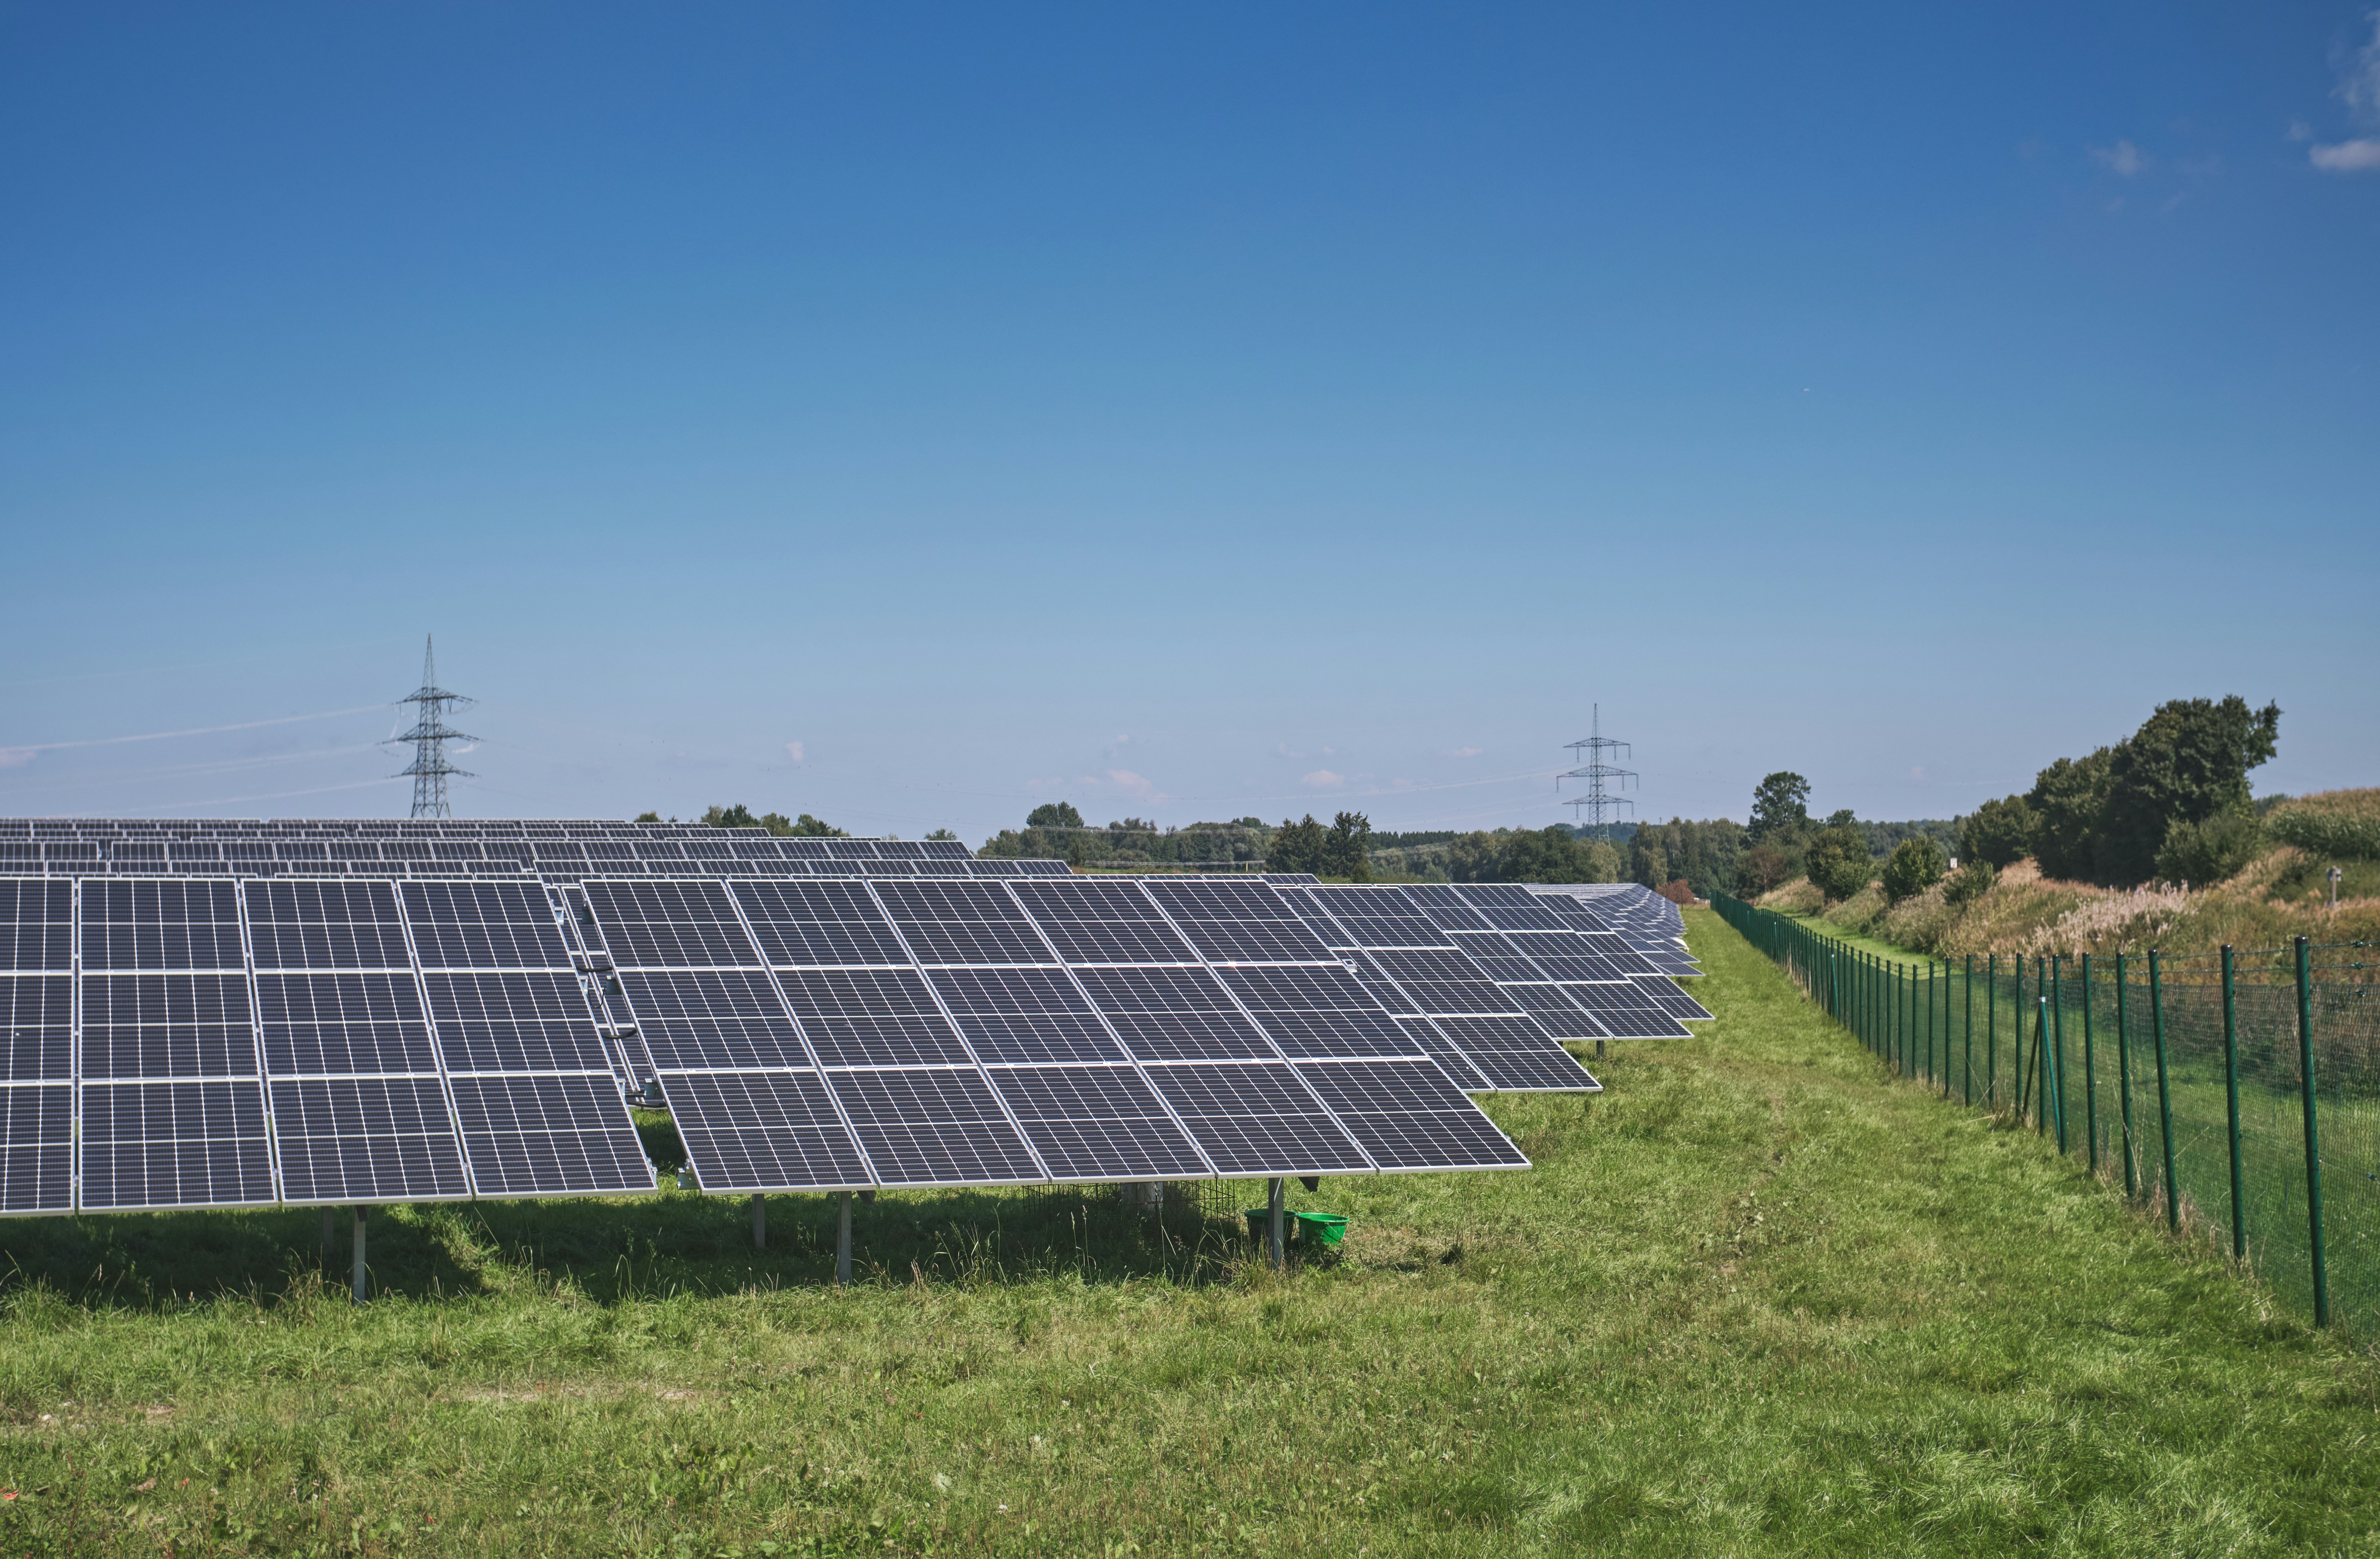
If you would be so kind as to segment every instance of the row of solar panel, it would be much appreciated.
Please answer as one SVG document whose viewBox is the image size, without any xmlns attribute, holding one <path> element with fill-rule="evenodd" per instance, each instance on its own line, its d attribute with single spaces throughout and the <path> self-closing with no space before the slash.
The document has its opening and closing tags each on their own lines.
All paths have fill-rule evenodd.
<svg viewBox="0 0 2380 1559">
<path fill-rule="evenodd" d="M 654 824 L 597 820 L 532 821 L 493 820 L 172 820 L 82 818 L 49 819 L 0 819 L 0 841 L 317 837 L 456 839 L 624 839 L 771 840 L 792 846 L 848 854 L 943 855 L 966 853 L 965 846 L 950 838 L 910 841 L 820 835 L 775 835 L 759 827 L 724 828 L 688 824 Z"/>
<path fill-rule="evenodd" d="M 337 1200 L 587 1193 L 650 1184 L 619 1107 L 619 1077 L 658 1078 L 711 1189 L 797 1188 L 786 1176 L 835 1164 L 833 1183 L 911 1184 L 1004 1177 L 1109 1179 L 1223 1174 L 1488 1166 L 1513 1159 L 1440 1069 L 1448 1061 L 1511 1086 L 1595 1086 L 1525 1019 L 1450 1040 L 1443 1021 L 1390 1020 L 1271 888 L 1251 882 L 595 882 L 571 894 L 588 945 L 575 961 L 527 883 L 85 880 L 73 908 L 59 881 L 16 881 L 6 964 L 29 971 L 81 966 L 79 1025 L 64 980 L 7 980 L 12 1017 L 0 1203 L 14 1211 L 57 1210 L 79 1173 L 85 1208 L 273 1200 Z M 620 958 L 613 991 L 590 993 L 573 966 Z M 1165 897 L 1184 905 L 1178 923 L 1146 907 Z M 749 927 L 771 927 L 765 962 Z M 918 1044 L 938 1014 L 950 1033 Z"/>
<path fill-rule="evenodd" d="M 732 859 L 877 861 L 885 860 L 937 861 L 970 859 L 965 846 L 950 841 L 923 842 L 722 837 L 715 834 L 700 838 L 528 839 L 515 837 L 426 837 L 377 839 L 342 834 L 225 834 L 194 838 L 0 839 L 0 860 L 91 861 L 128 859 L 157 861 L 175 860 L 468 859 Z"/>
</svg>

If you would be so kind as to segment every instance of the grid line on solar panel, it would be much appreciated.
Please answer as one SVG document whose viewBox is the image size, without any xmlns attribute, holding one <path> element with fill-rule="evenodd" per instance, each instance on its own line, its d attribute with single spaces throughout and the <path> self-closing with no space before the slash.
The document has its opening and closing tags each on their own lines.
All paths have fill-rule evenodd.
<svg viewBox="0 0 2380 1559">
<path fill-rule="evenodd" d="M 18 973 L 51 971 L 67 972 L 72 970 L 75 925 L 73 881 L 66 878 L 17 877 L 0 879 L 0 971 Z"/>
<path fill-rule="evenodd" d="M 516 881 L 418 879 L 401 884 L 401 901 L 420 968 L 450 969 L 570 968 L 569 952 L 540 883 Z"/>
<path fill-rule="evenodd" d="M 945 896 L 876 884 L 879 899 L 903 898 L 922 913 L 937 905 L 955 907 L 984 920 L 999 912 L 983 902 L 993 894 L 1005 899 L 1016 920 L 1007 924 L 1038 944 L 1033 965 L 999 968 L 929 968 L 925 971 L 938 1004 L 950 1017 L 1007 1109 L 1014 1093 L 1030 1086 L 1012 1074 L 1041 1064 L 1110 1062 L 1132 1072 L 1138 1066 L 1117 1025 L 1099 1009 L 1076 973 L 1059 964 L 1057 949 L 1027 910 L 1015 883 L 965 883 Z M 1180 1172 L 1186 1162 L 1196 1174 L 1211 1173 L 1210 1164 L 1189 1141 L 1186 1131 L 1151 1090 L 1145 1097 L 1158 1114 L 1135 1127 L 1118 1121 L 1067 1129 L 1026 1120 L 1011 1107 L 1007 1114 L 1029 1142 L 1046 1175 L 1060 1179 L 1133 1179 Z M 1143 897 L 1138 904 L 1143 918 L 1162 921 Z M 896 931 L 907 944 L 911 928 L 896 920 Z"/>
<path fill-rule="evenodd" d="M 1124 1059 L 1124 1051 L 1062 968 L 933 968 L 927 969 L 927 980 L 980 1061 L 1025 1064 Z"/>
<path fill-rule="evenodd" d="M 1530 984 L 1509 987 L 1512 994 L 1547 1033 L 1557 1039 L 1608 1039 L 1611 1034 L 1595 1017 L 1571 1000 L 1558 984 Z"/>
<path fill-rule="evenodd" d="M 777 971 L 777 982 L 822 1065 L 830 1068 L 971 1065 L 973 1058 L 916 969 L 788 969 Z"/>
<path fill-rule="evenodd" d="M 73 1212 L 74 1086 L 70 1081 L 0 1084 L 0 1212 L 18 1215 Z"/>
<path fill-rule="evenodd" d="M 516 1198 L 555 1195 L 619 1194 L 652 1190 L 655 1177 L 609 1075 L 584 1073 L 450 1075 L 450 1083 L 474 1190 L 482 1197 Z"/>
<path fill-rule="evenodd" d="M 275 1200 L 272 1146 L 268 1137 L 261 1082 L 252 1078 L 203 1080 L 101 1082 L 86 1078 L 79 1093 L 79 1201 L 82 1209 L 111 1211 L 266 1204 Z"/>
<path fill-rule="evenodd" d="M 1184 1127 L 1137 1069 L 1123 1065 L 1102 1066 L 1062 1066 L 994 1068 L 988 1074 L 1055 1179 L 1065 1181 L 1203 1177 L 1216 1172 Z"/>
<path fill-rule="evenodd" d="M 1196 964 L 1197 952 L 1168 923 L 1135 883 L 1085 879 L 1020 881 L 1008 885 L 1026 913 L 1062 959 L 1071 965 L 1152 964 Z"/>
<path fill-rule="evenodd" d="M 759 967 L 759 957 L 723 884 L 711 879 L 626 879 L 589 876 L 582 884 L 615 964 L 624 968 L 693 969 L 747 968 Z"/>
<path fill-rule="evenodd" d="M 201 973 L 86 973 L 80 985 L 79 1075 L 84 1081 L 256 1077 L 260 1068 L 249 986 L 245 975 Z"/>
<path fill-rule="evenodd" d="M 1439 1021 L 1420 1015 L 1398 1017 L 1395 1021 L 1421 1051 L 1430 1056 L 1457 1088 L 1465 1090 L 1494 1090 L 1495 1085 L 1487 1075 L 1457 1043 L 1448 1037 Z"/>
<path fill-rule="evenodd" d="M 634 1017 L 642 1044 L 661 1071 L 805 1069 L 812 1065 L 798 1031 L 763 969 L 649 969 L 629 968 L 618 972 L 621 992 Z"/>
<path fill-rule="evenodd" d="M 307 1078 L 270 1077 L 266 1082 L 284 1200 L 294 1203 L 454 1200 L 468 1196 L 468 1184 L 450 1105 L 441 1079 L 433 1076 L 384 1075 Z"/>
<path fill-rule="evenodd" d="M 1059 962 L 1004 884 L 957 879 L 896 879 L 873 883 L 873 889 L 911 955 L 920 967 L 1026 965 L 1050 965 Z"/>
<path fill-rule="evenodd" d="M 1265 1060 L 1250 1062 L 1188 1062 L 1148 1067 L 1148 1078 L 1221 1175 L 1358 1173 L 1372 1170 L 1374 1164 L 1287 1062 Z"/>
<path fill-rule="evenodd" d="M 238 890 L 231 879 L 84 879 L 79 889 L 79 963 L 84 971 L 103 970 L 245 972 L 247 951 L 241 931 Z"/>
<path fill-rule="evenodd" d="M 1526 1168 L 1529 1161 L 1428 1062 L 1374 1061 L 1370 1062 L 1319 1062 L 1304 1069 L 1306 1079 L 1372 1158 L 1385 1169 Z"/>
<path fill-rule="evenodd" d="M 735 883 L 730 891 L 746 916 L 769 966 L 776 968 L 881 967 L 909 969 L 912 962 L 884 910 L 857 881 L 768 878 Z"/>
<path fill-rule="evenodd" d="M 819 1073 L 808 1071 L 677 1073 L 662 1078 L 663 1091 L 674 1123 L 706 1190 L 717 1192 L 828 1191 L 867 1188 L 878 1184 Z"/>
<path fill-rule="evenodd" d="M 408 972 L 415 967 L 397 907 L 394 883 L 386 879 L 251 878 L 241 883 L 253 964 L 258 970 L 370 969 Z"/>
<path fill-rule="evenodd" d="M 1278 896 L 1279 891 L 1256 881 L 1145 880 L 1141 886 L 1209 964 L 1316 963 L 1330 960 L 1330 951 L 1309 927 Z"/>
<path fill-rule="evenodd" d="M 828 1084 L 859 1138 L 877 1174 L 890 1185 L 1038 1183 L 1047 1173 L 981 1070 L 968 1064 L 960 1066 L 840 1071 L 828 1075 Z"/>
<path fill-rule="evenodd" d="M 71 1082 L 74 1077 L 74 980 L 72 974 L 0 974 L 0 1083 Z"/>
<path fill-rule="evenodd" d="M 1410 1038 L 1365 994 L 1360 984 L 1342 966 L 1332 965 L 1304 968 L 1277 966 L 1227 967 L 1216 972 L 1282 1053 L 1293 1060 L 1322 1056 L 1408 1057 L 1419 1054 Z"/>
</svg>

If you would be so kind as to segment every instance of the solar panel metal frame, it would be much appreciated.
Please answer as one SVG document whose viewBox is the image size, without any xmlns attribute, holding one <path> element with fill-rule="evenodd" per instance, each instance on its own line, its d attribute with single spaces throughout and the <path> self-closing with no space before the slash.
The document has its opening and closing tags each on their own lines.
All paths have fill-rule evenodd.
<svg viewBox="0 0 2380 1559">
<path fill-rule="evenodd" d="M 235 878 L 150 876 L 76 883 L 74 1170 L 75 1204 L 78 1211 L 117 1212 L 161 1212 L 270 1207 L 282 1201 L 280 1158 L 264 1071 L 264 1044 L 252 975 L 252 951 L 248 932 L 246 896 Z M 233 1134 L 229 1141 L 253 1140 L 262 1151 L 261 1195 L 92 1202 L 88 1194 L 93 1176 L 92 1091 L 164 1090 L 172 1101 L 190 1090 L 220 1090 L 237 1107 L 239 1085 L 252 1089 L 255 1132 Z M 86 1074 L 85 1056 L 90 980 L 143 980 L 157 976 L 215 979 L 236 982 L 246 1007 L 246 1037 L 251 1066 L 248 1072 L 114 1076 L 96 1080 Z M 129 966 L 109 958 L 105 969 L 90 968 L 85 955 L 85 908 L 93 885 L 104 893 L 120 886 L 137 897 L 141 883 L 226 884 L 238 943 L 237 962 L 217 956 L 207 968 L 177 967 L 162 951 L 155 968 L 143 968 L 137 935 Z M 116 1146 L 150 1145 L 158 1139 L 145 1136 L 110 1139 Z M 189 1140 L 177 1136 L 163 1139 L 170 1147 Z"/>
<path fill-rule="evenodd" d="M 79 905 L 74 879 L 22 872 L 0 880 L 13 891 L 19 913 L 11 920 L 6 969 L 0 971 L 8 992 L 9 1045 L 0 1057 L 14 1057 L 18 980 L 64 980 L 66 987 L 64 1077 L 0 1078 L 0 1214 L 12 1217 L 64 1216 L 75 1214 L 79 1065 L 75 989 Z M 36 890 L 44 912 L 33 922 L 45 928 L 55 923 L 45 911 L 61 888 L 66 900 L 62 958 L 51 961 L 51 935 L 45 929 L 40 940 L 40 962 L 28 967 L 16 929 L 25 923 L 20 911 L 29 889 Z M 18 1114 L 29 1103 L 36 1126 L 35 1141 L 26 1142 L 17 1126 Z M 15 1188 L 27 1179 L 18 1163 L 30 1159 L 32 1199 L 21 1199 Z M 60 1116 L 61 1135 L 52 1136 L 47 1128 L 54 1116 Z M 42 1013 L 47 1011 L 47 994 L 37 990 Z M 58 1027 L 45 1021 L 33 1025 L 38 1030 Z M 36 1060 L 37 1070 L 47 1068 L 45 1061 Z"/>
<path fill-rule="evenodd" d="M 688 1162 L 706 1190 L 741 1194 L 872 1190 L 882 1184 L 848 1114 L 827 1084 L 815 1054 L 775 982 L 759 945 L 729 884 L 715 879 L 663 879 L 681 886 L 693 883 L 715 888 L 734 913 L 753 957 L 751 963 L 733 965 L 672 966 L 625 963 L 611 944 L 613 932 L 593 898 L 597 888 L 660 886 L 651 880 L 609 876 L 587 878 L 579 886 L 589 899 L 598 934 L 614 968 L 622 974 L 620 1000 L 644 1041 L 647 1018 L 628 991 L 627 974 L 684 968 L 699 972 L 759 973 L 775 997 L 777 1012 L 789 1026 L 808 1063 L 806 1066 L 661 1067 L 647 1043 L 648 1057 L 655 1062 L 654 1077 L 674 1119 L 709 1090 L 725 1090 L 728 1079 L 752 1078 L 786 1081 L 798 1092 L 804 1073 L 815 1082 L 863 1175 L 857 1180 L 784 1182 L 732 1181 L 726 1174 L 707 1175 L 691 1141 L 686 1141 Z M 674 1095 L 670 1084 L 673 1076 L 685 1080 L 685 1087 Z M 707 1127 L 697 1125 L 697 1135 L 709 1136 Z M 681 1140 L 688 1135 L 681 1123 Z"/>
<path fill-rule="evenodd" d="M 1216 1167 L 1184 1121 L 1144 1071 L 1123 1035 L 1099 1008 L 1009 881 L 980 882 L 971 879 L 953 879 L 1004 903 L 1038 945 L 1043 958 L 1030 964 L 969 965 L 927 964 L 873 880 L 866 884 L 870 897 L 876 900 L 946 1019 L 951 1022 L 1050 1182 L 1062 1184 L 1125 1183 L 1199 1177 L 1176 1172 L 1118 1175 L 1109 1172 L 1059 1175 L 994 1075 L 995 1071 L 1028 1076 L 1044 1070 L 1058 1074 L 1092 1067 L 1128 1071 L 1149 1095 L 1208 1177 L 1217 1174 Z M 938 968 L 1053 969 L 1110 1039 L 1120 1061 L 1055 1060 L 1027 1062 L 985 1059 L 929 970 Z"/>
<path fill-rule="evenodd" d="M 431 961 L 422 955 L 422 939 L 415 928 L 412 900 L 443 881 L 470 887 L 519 888 L 540 912 L 552 916 L 553 907 L 543 883 L 468 878 L 414 878 L 397 886 L 397 902 L 423 984 L 424 1009 L 447 1081 L 467 1174 L 474 1199 L 513 1200 L 650 1194 L 657 1184 L 654 1167 L 647 1158 L 621 1090 L 614 1047 L 597 1017 L 595 1006 L 571 953 L 570 940 L 558 918 L 553 926 L 565 954 L 562 964 L 458 964 Z M 612 1114 L 618 1138 L 612 1143 L 615 1168 L 624 1159 L 618 1149 L 628 1149 L 641 1171 L 634 1177 L 609 1183 L 547 1189 L 484 1187 L 481 1179 L 494 1175 L 494 1164 L 484 1171 L 470 1149 L 470 1136 L 455 1078 L 475 1084 L 489 1079 L 602 1080 L 591 1105 L 598 1114 Z M 440 1027 L 439 1003 L 431 985 L 432 975 L 542 975 L 568 983 L 577 995 L 584 1019 L 607 1064 L 602 1072 L 546 1067 L 458 1067 Z M 544 1134 L 554 1137 L 585 1135 L 575 1130 Z"/>
<path fill-rule="evenodd" d="M 273 1135 L 277 1178 L 284 1205 L 378 1205 L 470 1200 L 471 1186 L 458 1111 L 447 1082 L 419 959 L 403 916 L 401 896 L 395 880 L 300 877 L 241 878 L 239 883 L 243 926 L 249 943 L 249 976 Z M 305 1083 L 354 1083 L 360 1102 L 364 1084 L 397 1080 L 417 1084 L 434 1080 L 436 1096 L 443 1110 L 444 1136 L 452 1143 L 459 1186 L 453 1192 L 408 1186 L 389 1194 L 375 1187 L 371 1194 L 292 1195 L 289 1146 L 292 1120 L 273 1085 L 285 1082 L 302 1092 Z M 267 974 L 312 980 L 352 974 L 400 974 L 412 983 L 434 1072 L 274 1072 L 266 1038 L 267 1014 L 261 983 Z M 253 889 L 318 883 L 344 887 L 359 880 L 368 893 L 372 883 L 385 882 L 407 958 L 402 971 L 389 964 L 345 969 L 334 966 L 262 967 L 257 953 Z M 365 1132 L 337 1132 L 311 1139 L 340 1143 L 368 1138 Z M 425 1149 L 433 1148 L 438 1133 L 423 1133 Z M 417 1103 L 422 1095 L 418 1086 L 412 1090 Z M 335 1088 L 325 1088 L 326 1096 L 335 1096 Z"/>
<path fill-rule="evenodd" d="M 871 1170 L 886 1187 L 901 1188 L 947 1188 L 1049 1183 L 1050 1173 L 1032 1139 L 990 1077 L 966 1031 L 948 1008 L 900 930 L 898 920 L 864 877 L 843 879 L 844 895 L 862 896 L 897 944 L 903 962 L 784 965 L 783 969 L 901 972 L 912 975 L 964 1054 L 965 1065 L 948 1063 L 829 1065 L 814 1044 L 810 1047 L 830 1095 L 844 1108 L 844 1094 L 833 1087 L 833 1078 L 842 1078 L 852 1090 L 861 1092 L 888 1077 L 908 1074 L 935 1078 L 971 1071 L 1038 1173 L 1032 1176 L 997 1175 L 944 1177 L 885 1176 L 871 1157 Z M 746 919 L 750 934 L 789 1013 L 801 1021 L 769 950 L 774 939 L 762 938 L 743 894 L 730 884 L 726 893 Z M 941 1132 L 943 1127 L 961 1125 L 958 1121 L 898 1122 L 903 1128 Z M 880 956 L 888 951 L 870 928 L 868 951 Z M 884 1131 L 888 1123 L 871 1116 L 869 1127 Z M 866 1142 L 856 1125 L 853 1133 L 865 1151 Z M 857 949 L 856 937 L 848 944 Z"/>
</svg>

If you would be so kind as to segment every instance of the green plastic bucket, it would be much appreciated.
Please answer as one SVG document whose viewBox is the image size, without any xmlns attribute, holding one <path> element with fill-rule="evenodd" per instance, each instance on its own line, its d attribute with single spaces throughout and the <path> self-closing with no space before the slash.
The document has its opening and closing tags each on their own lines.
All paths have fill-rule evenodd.
<svg viewBox="0 0 2380 1559">
<path fill-rule="evenodd" d="M 1319 1244 L 1326 1247 L 1333 1247 L 1342 1243 L 1349 1222 L 1344 1216 L 1325 1213 L 1300 1212 L 1291 1214 L 1299 1226 L 1299 1239 L 1302 1244 Z"/>
</svg>

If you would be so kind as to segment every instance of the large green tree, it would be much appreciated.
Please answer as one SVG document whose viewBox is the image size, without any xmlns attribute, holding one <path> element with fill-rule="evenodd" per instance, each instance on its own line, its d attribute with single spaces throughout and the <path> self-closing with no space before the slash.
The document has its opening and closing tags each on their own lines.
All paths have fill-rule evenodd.
<svg viewBox="0 0 2380 1559">
<path fill-rule="evenodd" d="M 2045 876 L 2070 881 L 2092 881 L 2095 869 L 2095 837 L 2104 806 L 2112 749 L 2103 747 L 2082 760 L 2059 759 L 2038 773 L 2034 786 L 2024 799 L 2034 820 L 2032 831 L 2033 854 Z"/>
<path fill-rule="evenodd" d="M 1328 831 L 1308 813 L 1300 822 L 1285 820 L 1274 832 L 1267 848 L 1265 863 L 1269 871 L 1285 872 L 1306 872 L 1321 876 L 1327 868 Z"/>
<path fill-rule="evenodd" d="M 1323 868 L 1317 874 L 1360 882 L 1371 882 L 1368 853 L 1371 826 L 1366 816 L 1358 812 L 1339 811 L 1323 841 Z"/>
<path fill-rule="evenodd" d="M 1765 843 L 1788 847 L 1800 837 L 1808 826 L 1807 803 L 1811 787 L 1806 778 L 1791 772 L 1776 772 L 1766 776 L 1755 788 L 1747 833 L 1748 843 L 1756 845 Z"/>
<path fill-rule="evenodd" d="M 2235 694 L 2220 700 L 2175 700 L 2161 705 L 2134 735 L 2117 747 L 2111 755 L 2094 855 L 2098 881 L 2124 887 L 2146 882 L 2156 874 L 2156 856 L 2176 825 L 2197 825 L 2224 813 L 2247 813 L 2252 810 L 2247 773 L 2276 756 L 2279 709 L 2276 703 L 2256 711 Z"/>
<path fill-rule="evenodd" d="M 1071 802 L 1059 801 L 1037 806 L 1027 814 L 1026 826 L 1032 828 L 1061 828 L 1078 829 L 1086 826 L 1082 814 Z"/>
<path fill-rule="evenodd" d="M 1984 861 L 1995 869 L 2003 869 L 2032 853 L 2035 817 L 2024 796 L 2011 796 L 1985 801 L 1973 812 L 1960 821 L 1960 849 L 1964 859 Z"/>
<path fill-rule="evenodd" d="M 1874 878 L 1874 866 L 1864 833 L 1852 822 L 1834 823 L 1815 835 L 1805 853 L 1805 871 L 1810 881 L 1829 900 L 1845 900 L 1863 891 Z"/>
</svg>

